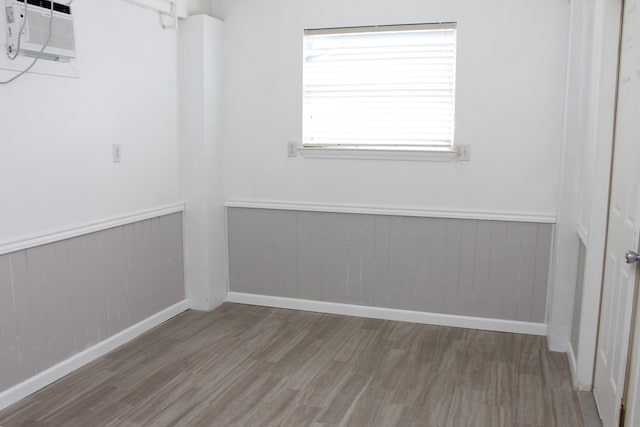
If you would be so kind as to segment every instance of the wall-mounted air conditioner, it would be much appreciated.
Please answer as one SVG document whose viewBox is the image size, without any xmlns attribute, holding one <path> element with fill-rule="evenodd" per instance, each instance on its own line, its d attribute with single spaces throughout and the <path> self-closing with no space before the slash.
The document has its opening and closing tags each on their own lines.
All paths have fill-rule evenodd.
<svg viewBox="0 0 640 427">
<path fill-rule="evenodd" d="M 53 17 L 51 23 L 51 35 L 47 47 L 42 54 L 38 54 L 49 37 L 49 32 L 52 6 L 49 0 L 5 0 L 7 31 L 7 41 L 6 48 L 9 55 L 14 55 L 18 48 L 20 54 L 28 56 L 39 56 L 44 59 L 63 60 L 76 57 L 73 17 L 70 6 L 60 3 L 53 2 Z M 26 18 L 22 34 L 19 33 Z"/>
</svg>

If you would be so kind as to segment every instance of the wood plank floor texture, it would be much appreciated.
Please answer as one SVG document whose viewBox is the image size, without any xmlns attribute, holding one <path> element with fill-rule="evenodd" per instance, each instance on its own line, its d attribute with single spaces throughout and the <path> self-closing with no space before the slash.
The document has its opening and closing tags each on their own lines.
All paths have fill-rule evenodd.
<svg viewBox="0 0 640 427">
<path fill-rule="evenodd" d="M 188 311 L 1 412 L 0 426 L 97 426 L 120 427 L 151 426 L 313 426 L 504 427 L 583 427 L 583 422 L 577 393 L 572 389 L 566 354 L 548 352 L 545 337 L 490 332 L 250 306 L 226 303 L 211 313 Z"/>
</svg>

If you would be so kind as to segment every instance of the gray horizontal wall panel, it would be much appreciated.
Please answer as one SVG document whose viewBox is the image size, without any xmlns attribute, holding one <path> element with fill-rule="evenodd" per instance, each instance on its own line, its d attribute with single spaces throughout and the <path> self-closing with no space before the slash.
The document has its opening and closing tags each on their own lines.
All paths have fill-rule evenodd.
<svg viewBox="0 0 640 427">
<path fill-rule="evenodd" d="M 552 224 L 520 222 L 433 218 L 241 208 L 228 208 L 230 291 L 263 295 L 450 314 L 541 323 L 545 321 L 547 281 L 552 232 Z"/>
<path fill-rule="evenodd" d="M 183 274 L 182 229 L 182 214 L 177 213 L 81 236 L 0 256 L 0 391 L 5 390 L 153 315 L 158 312 L 185 299 Z"/>
</svg>

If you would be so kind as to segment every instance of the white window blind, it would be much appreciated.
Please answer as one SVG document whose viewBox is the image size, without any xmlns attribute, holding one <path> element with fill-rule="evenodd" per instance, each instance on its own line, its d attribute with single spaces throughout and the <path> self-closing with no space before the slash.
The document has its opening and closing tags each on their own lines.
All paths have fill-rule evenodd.
<svg viewBox="0 0 640 427">
<path fill-rule="evenodd" d="M 303 145 L 307 147 L 334 147 L 383 149 L 423 149 L 444 150 L 453 148 L 456 44 L 456 24 L 411 25 L 311 30 L 305 30 L 303 98 Z"/>
</svg>

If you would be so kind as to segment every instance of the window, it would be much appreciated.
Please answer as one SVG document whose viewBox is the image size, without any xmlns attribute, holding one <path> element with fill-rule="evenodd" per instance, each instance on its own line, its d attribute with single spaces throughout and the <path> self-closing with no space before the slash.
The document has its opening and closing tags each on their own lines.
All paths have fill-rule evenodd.
<svg viewBox="0 0 640 427">
<path fill-rule="evenodd" d="M 303 149 L 331 149 L 336 150 L 453 152 L 456 44 L 456 24 L 430 24 L 305 30 L 304 44 L 303 119 Z"/>
</svg>

